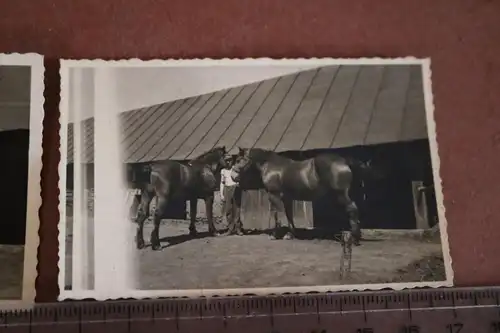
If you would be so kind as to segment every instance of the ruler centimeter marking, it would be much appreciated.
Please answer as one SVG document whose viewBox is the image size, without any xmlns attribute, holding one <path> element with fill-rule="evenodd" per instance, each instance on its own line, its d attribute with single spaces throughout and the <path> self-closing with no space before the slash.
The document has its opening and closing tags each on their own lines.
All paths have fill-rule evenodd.
<svg viewBox="0 0 500 333">
<path fill-rule="evenodd" d="M 500 288 L 448 288 L 448 289 L 337 293 L 329 294 L 289 295 L 285 296 L 196 299 L 136 300 L 97 302 L 64 302 L 53 304 L 40 304 L 27 311 L 0 311 L 0 332 L 22 333 L 51 332 L 70 332 L 74 333 L 95 332 L 193 332 L 318 333 L 380 333 L 384 332 L 401 333 L 439 332 L 446 333 L 489 332 L 500 333 L 500 307 L 498 303 Z"/>
</svg>

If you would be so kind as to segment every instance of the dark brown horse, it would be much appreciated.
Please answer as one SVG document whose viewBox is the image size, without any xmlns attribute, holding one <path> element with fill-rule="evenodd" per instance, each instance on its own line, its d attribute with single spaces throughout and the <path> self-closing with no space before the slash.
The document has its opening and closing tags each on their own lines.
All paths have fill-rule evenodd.
<svg viewBox="0 0 500 333">
<path fill-rule="evenodd" d="M 213 222 L 213 211 L 214 193 L 218 188 L 218 181 L 221 168 L 226 166 L 224 159 L 226 151 L 224 146 L 215 148 L 190 161 L 187 165 L 176 161 L 169 160 L 150 163 L 148 167 L 150 175 L 148 183 L 144 184 L 141 189 L 141 196 L 136 219 L 137 226 L 136 245 L 138 249 L 144 248 L 145 244 L 143 234 L 144 221 L 149 217 L 149 207 L 153 197 L 158 197 L 153 217 L 154 223 L 154 228 L 151 234 L 151 245 L 153 250 L 161 249 L 159 237 L 159 225 L 168 203 L 174 200 L 182 199 L 190 201 L 190 223 L 189 230 L 191 235 L 195 235 L 197 231 L 195 225 L 198 199 L 204 199 L 210 234 L 214 236 L 217 232 Z"/>
<path fill-rule="evenodd" d="M 256 148 L 247 149 L 239 148 L 238 160 L 232 177 L 237 181 L 244 180 L 245 175 L 253 165 L 255 171 L 259 174 L 264 188 L 268 193 L 271 209 L 271 213 L 275 221 L 275 226 L 272 239 L 284 238 L 289 240 L 295 236 L 295 228 L 293 218 L 293 200 L 311 201 L 328 194 L 333 194 L 336 199 L 345 209 L 349 217 L 350 229 L 354 244 L 358 246 L 361 237 L 360 222 L 358 216 L 358 208 L 355 202 L 349 197 L 349 192 L 353 178 L 353 169 L 369 168 L 360 161 L 349 160 L 338 155 L 329 153 L 320 154 L 315 157 L 301 161 L 296 161 L 278 154 L 272 151 Z M 278 234 L 281 224 L 278 218 L 278 212 L 284 211 L 288 221 L 288 231 L 282 238 Z"/>
</svg>

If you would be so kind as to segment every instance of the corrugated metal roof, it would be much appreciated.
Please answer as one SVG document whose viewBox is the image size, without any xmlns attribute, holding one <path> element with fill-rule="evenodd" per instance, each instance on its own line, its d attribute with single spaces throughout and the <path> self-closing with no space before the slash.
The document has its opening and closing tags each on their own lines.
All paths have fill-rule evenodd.
<svg viewBox="0 0 500 333">
<path fill-rule="evenodd" d="M 191 159 L 216 146 L 224 145 L 234 154 L 238 147 L 258 147 L 278 151 L 335 148 L 413 140 L 427 138 L 427 134 L 421 65 L 388 65 L 384 66 L 364 65 L 344 65 L 323 67 L 211 93 L 122 113 L 124 156 L 125 162 L 141 162 L 166 159 Z M 93 162 L 93 118 L 85 121 L 83 130 L 86 146 L 84 161 Z M 68 160 L 72 161 L 72 125 L 69 129 Z"/>
</svg>

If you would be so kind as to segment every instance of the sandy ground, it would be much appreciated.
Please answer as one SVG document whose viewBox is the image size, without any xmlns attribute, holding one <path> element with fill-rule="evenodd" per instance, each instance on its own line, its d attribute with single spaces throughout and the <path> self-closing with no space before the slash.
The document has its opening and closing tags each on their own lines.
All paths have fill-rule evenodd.
<svg viewBox="0 0 500 333">
<path fill-rule="evenodd" d="M 338 277 L 341 248 L 337 241 L 329 239 L 320 239 L 270 240 L 266 234 L 239 236 L 207 237 L 203 234 L 198 239 L 188 239 L 186 225 L 172 224 L 163 226 L 160 231 L 166 246 L 161 252 L 154 252 L 149 248 L 140 252 L 138 265 L 141 273 L 140 289 L 174 289 L 270 287 L 328 285 L 361 283 L 414 282 L 417 277 L 411 275 L 405 276 L 409 266 L 420 260 L 433 256 L 439 256 L 442 252 L 440 244 L 421 241 L 407 237 L 399 238 L 395 237 L 385 238 L 375 235 L 366 239 L 360 247 L 354 247 L 351 278 L 341 282 Z M 148 225 L 146 234 L 151 230 Z"/>
<path fill-rule="evenodd" d="M 1 267 L 0 278 L 0 299 L 4 300 L 19 299 L 22 297 L 22 284 L 24 261 L 24 246 L 8 245 L 0 245 L 0 263 Z"/>
<path fill-rule="evenodd" d="M 230 236 L 208 237 L 206 224 L 198 223 L 199 236 L 195 238 L 188 237 L 188 222 L 164 221 L 160 229 L 160 236 L 164 249 L 156 252 L 149 247 L 138 252 L 137 263 L 139 273 L 138 289 L 196 289 L 303 286 L 372 283 L 433 281 L 445 279 L 441 245 L 438 240 L 424 240 L 420 237 L 410 236 L 406 233 L 394 233 L 365 231 L 362 246 L 354 248 L 351 277 L 343 281 L 339 280 L 339 267 L 341 248 L 338 242 L 332 239 L 319 238 L 310 231 L 303 231 L 299 236 L 303 239 L 287 240 L 272 240 L 265 234 L 253 234 L 242 236 Z M 152 225 L 147 223 L 144 231 L 145 239 L 148 244 Z"/>
</svg>

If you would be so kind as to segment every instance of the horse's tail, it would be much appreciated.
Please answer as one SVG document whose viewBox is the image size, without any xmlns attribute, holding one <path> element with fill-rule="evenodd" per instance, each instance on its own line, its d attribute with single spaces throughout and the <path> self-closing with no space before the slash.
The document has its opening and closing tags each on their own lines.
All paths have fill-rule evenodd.
<svg viewBox="0 0 500 333">
<path fill-rule="evenodd" d="M 140 207 L 141 201 L 141 197 L 142 193 L 141 189 L 129 189 L 126 200 L 126 205 L 128 209 L 128 212 L 129 220 L 134 223 L 136 222 L 138 211 Z"/>
<path fill-rule="evenodd" d="M 139 184 L 139 187 L 133 189 L 129 189 L 129 193 L 127 196 L 127 203 L 129 215 L 130 220 L 135 223 L 139 216 L 140 210 L 143 210 L 143 214 L 150 214 L 146 212 L 148 212 L 150 208 L 151 201 L 155 195 L 154 186 L 148 183 L 146 184 Z"/>
<path fill-rule="evenodd" d="M 148 196 L 148 187 L 150 183 L 150 179 L 151 175 L 152 167 L 151 163 L 127 163 L 127 179 L 128 185 L 127 204 L 129 211 L 129 217 L 132 222 L 135 222 L 139 210 L 143 201 L 143 196 Z"/>
</svg>

